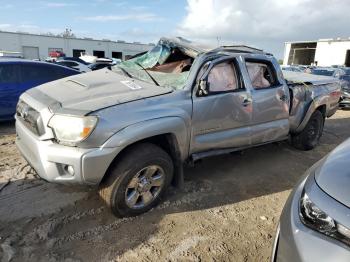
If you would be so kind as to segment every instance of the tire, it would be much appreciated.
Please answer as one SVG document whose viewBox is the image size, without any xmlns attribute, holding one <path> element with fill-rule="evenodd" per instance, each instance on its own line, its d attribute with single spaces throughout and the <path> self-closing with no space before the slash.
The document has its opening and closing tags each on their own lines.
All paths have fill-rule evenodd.
<svg viewBox="0 0 350 262">
<path fill-rule="evenodd" d="M 316 147 L 317 146 L 322 135 L 324 124 L 324 118 L 321 112 L 317 110 L 312 114 L 307 124 L 300 134 L 292 135 L 291 140 L 292 145 L 296 148 L 305 151 L 310 150 Z"/>
<path fill-rule="evenodd" d="M 118 160 L 112 165 L 107 174 L 106 178 L 100 185 L 99 195 L 106 203 L 117 217 L 125 217 L 136 216 L 146 212 L 158 204 L 172 180 L 174 167 L 172 160 L 168 154 L 162 148 L 150 143 L 143 143 L 128 148 Z"/>
</svg>

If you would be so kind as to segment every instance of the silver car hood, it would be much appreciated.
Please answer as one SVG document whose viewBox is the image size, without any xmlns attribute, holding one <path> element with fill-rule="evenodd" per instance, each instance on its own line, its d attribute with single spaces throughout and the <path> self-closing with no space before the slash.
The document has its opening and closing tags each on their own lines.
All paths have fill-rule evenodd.
<svg viewBox="0 0 350 262">
<path fill-rule="evenodd" d="M 62 79 L 42 85 L 28 92 L 29 94 L 33 91 L 33 95 L 39 91 L 51 99 L 58 102 L 56 105 L 60 103 L 60 108 L 69 109 L 85 112 L 89 112 L 112 106 L 137 100 L 169 93 L 174 90 L 170 88 L 157 86 L 141 81 L 132 79 L 106 69 L 103 69 L 95 71 L 77 75 Z M 52 109 L 52 111 L 56 111 L 57 107 Z"/>
<path fill-rule="evenodd" d="M 329 154 L 324 160 L 321 166 L 316 169 L 315 178 L 317 183 L 322 190 L 335 199 L 350 208 L 350 170 L 349 166 L 350 154 L 350 139 L 348 139 Z"/>
</svg>

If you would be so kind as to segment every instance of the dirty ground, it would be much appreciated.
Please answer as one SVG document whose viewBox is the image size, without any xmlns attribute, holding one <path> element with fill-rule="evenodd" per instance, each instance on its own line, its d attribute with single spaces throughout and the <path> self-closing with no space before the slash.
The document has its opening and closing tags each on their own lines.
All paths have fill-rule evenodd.
<svg viewBox="0 0 350 262">
<path fill-rule="evenodd" d="M 186 177 L 185 188 L 181 191 L 171 189 L 160 206 L 141 216 L 135 218 L 119 219 L 112 216 L 93 189 L 51 184 L 39 179 L 18 152 L 14 144 L 15 137 L 13 123 L 0 123 L 0 261 L 189 261 L 268 261 L 278 219 L 284 203 L 292 188 L 303 174 L 305 170 L 349 136 L 350 126 L 350 111 L 338 111 L 336 115 L 326 121 L 325 132 L 320 145 L 316 150 L 305 152 L 296 150 L 284 142 L 247 150 L 243 152 L 208 159 L 185 171 Z"/>
</svg>

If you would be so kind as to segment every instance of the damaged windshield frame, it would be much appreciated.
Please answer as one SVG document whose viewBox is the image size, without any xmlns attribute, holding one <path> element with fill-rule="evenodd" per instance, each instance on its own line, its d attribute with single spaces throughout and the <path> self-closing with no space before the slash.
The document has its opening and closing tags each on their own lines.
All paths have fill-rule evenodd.
<svg viewBox="0 0 350 262">
<path fill-rule="evenodd" d="M 118 69 L 131 78 L 137 79 L 145 82 L 155 84 L 156 86 L 169 87 L 176 89 L 184 89 L 190 70 L 196 56 L 188 55 L 181 45 L 179 47 L 173 43 L 164 41 L 160 41 L 159 43 L 146 53 L 123 62 L 113 67 L 114 72 L 118 73 Z M 142 70 L 143 74 L 140 73 Z"/>
</svg>

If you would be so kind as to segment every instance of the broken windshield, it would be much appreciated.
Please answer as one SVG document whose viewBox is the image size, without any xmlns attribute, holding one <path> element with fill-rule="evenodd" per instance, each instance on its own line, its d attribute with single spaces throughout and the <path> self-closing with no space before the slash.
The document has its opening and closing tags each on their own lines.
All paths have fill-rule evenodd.
<svg viewBox="0 0 350 262">
<path fill-rule="evenodd" d="M 113 67 L 113 71 L 122 73 L 127 76 L 154 84 L 159 82 L 159 86 L 170 87 L 176 89 L 180 89 L 184 88 L 189 72 L 191 64 L 192 66 L 193 58 L 183 53 L 178 47 L 171 47 L 163 43 L 160 43 L 146 53 L 142 55 L 123 62 Z"/>
</svg>

